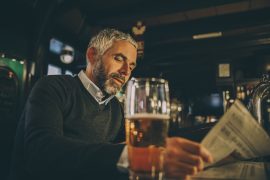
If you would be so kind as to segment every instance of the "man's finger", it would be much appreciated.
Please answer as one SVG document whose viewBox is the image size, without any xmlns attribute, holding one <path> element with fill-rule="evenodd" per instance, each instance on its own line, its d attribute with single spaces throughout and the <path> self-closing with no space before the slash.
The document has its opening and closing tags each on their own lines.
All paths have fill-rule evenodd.
<svg viewBox="0 0 270 180">
<path fill-rule="evenodd" d="M 183 146 L 183 150 L 184 149 L 190 152 L 191 153 L 195 154 L 201 157 L 205 162 L 209 162 L 209 163 L 213 162 L 213 159 L 209 151 L 200 144 L 190 144 L 185 142 Z M 188 144 L 190 145 L 187 145 Z"/>
<path fill-rule="evenodd" d="M 198 156 L 202 157 L 202 159 L 206 162 L 213 162 L 213 159 L 209 151 L 200 144 L 183 138 L 168 138 L 167 141 L 167 146 L 174 146 L 175 148 L 179 148 Z"/>
<path fill-rule="evenodd" d="M 199 169 L 197 170 L 202 170 L 204 165 L 203 162 L 203 161 L 200 156 L 194 155 L 188 152 L 183 150 L 184 149 L 176 148 L 167 148 L 167 150 L 165 152 L 165 157 L 166 159 L 175 161 L 192 165 L 193 166 L 195 166 Z"/>
<path fill-rule="evenodd" d="M 174 174 L 172 173 L 180 172 L 187 175 L 194 175 L 198 172 L 198 168 L 195 166 L 194 166 L 184 163 L 171 160 L 170 160 L 168 161 L 167 161 L 164 168 L 165 168 L 165 172 L 169 174 Z"/>
</svg>

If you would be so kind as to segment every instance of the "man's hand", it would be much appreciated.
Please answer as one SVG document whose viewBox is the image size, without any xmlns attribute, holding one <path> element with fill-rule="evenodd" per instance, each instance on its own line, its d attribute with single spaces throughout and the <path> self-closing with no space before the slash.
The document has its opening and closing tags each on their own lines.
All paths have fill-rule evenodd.
<svg viewBox="0 0 270 180">
<path fill-rule="evenodd" d="M 203 170 L 204 166 L 204 162 L 209 162 L 210 164 L 213 160 L 212 157 L 208 151 L 201 144 L 182 138 L 176 137 L 172 137 L 174 138 L 167 138 L 166 145 L 164 160 L 164 165 L 166 177 L 188 179 L 189 175 L 193 175 L 202 170 Z"/>
</svg>

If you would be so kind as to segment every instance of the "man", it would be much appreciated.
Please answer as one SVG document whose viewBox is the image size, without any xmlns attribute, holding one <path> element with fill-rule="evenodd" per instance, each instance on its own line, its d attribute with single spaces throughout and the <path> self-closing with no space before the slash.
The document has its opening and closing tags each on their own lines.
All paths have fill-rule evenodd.
<svg viewBox="0 0 270 180">
<path fill-rule="evenodd" d="M 118 100 L 114 96 L 128 80 L 132 71 L 136 67 L 137 49 L 137 44 L 129 35 L 113 29 L 104 29 L 90 41 L 86 54 L 88 63 L 85 71 L 81 71 L 76 77 L 66 76 L 49 76 L 44 78 L 37 82 L 28 98 L 25 109 L 18 127 L 10 179 L 102 179 L 106 177 L 111 177 L 107 179 L 117 179 L 117 170 L 116 165 L 125 145 L 119 142 L 123 141 L 124 124 L 124 120 L 122 108 Z M 181 177 L 185 178 L 187 175 L 194 174 L 203 168 L 203 161 L 210 162 L 211 158 L 207 150 L 198 144 L 181 138 L 169 138 L 167 141 L 167 147 L 165 153 L 165 169 L 168 176 L 173 177 Z"/>
</svg>

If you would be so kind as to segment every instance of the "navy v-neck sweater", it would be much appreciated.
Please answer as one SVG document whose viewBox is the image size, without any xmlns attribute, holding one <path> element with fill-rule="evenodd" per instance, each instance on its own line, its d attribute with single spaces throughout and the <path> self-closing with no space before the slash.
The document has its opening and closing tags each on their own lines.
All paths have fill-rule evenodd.
<svg viewBox="0 0 270 180">
<path fill-rule="evenodd" d="M 115 144 L 124 139 L 124 124 L 123 111 L 120 103 L 115 97 L 109 101 L 107 105 L 99 105 L 84 87 L 79 78 L 65 75 L 59 76 L 48 76 L 38 81 L 33 88 L 30 94 L 20 121 L 18 125 L 13 155 L 10 178 L 13 179 L 75 179 L 96 179 L 92 177 L 100 179 L 104 176 L 112 176 L 116 175 L 116 164 L 124 146 L 124 144 Z"/>
</svg>

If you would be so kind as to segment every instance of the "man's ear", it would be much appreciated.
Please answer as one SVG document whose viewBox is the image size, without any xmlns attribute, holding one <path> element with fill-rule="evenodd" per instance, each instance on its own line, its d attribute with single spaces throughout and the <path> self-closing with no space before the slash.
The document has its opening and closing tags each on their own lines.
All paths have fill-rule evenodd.
<svg viewBox="0 0 270 180">
<path fill-rule="evenodd" d="M 96 57 L 95 59 L 96 52 L 96 49 L 93 47 L 89 48 L 88 47 L 86 54 L 88 60 L 90 64 L 94 64 L 95 62 Z"/>
</svg>

